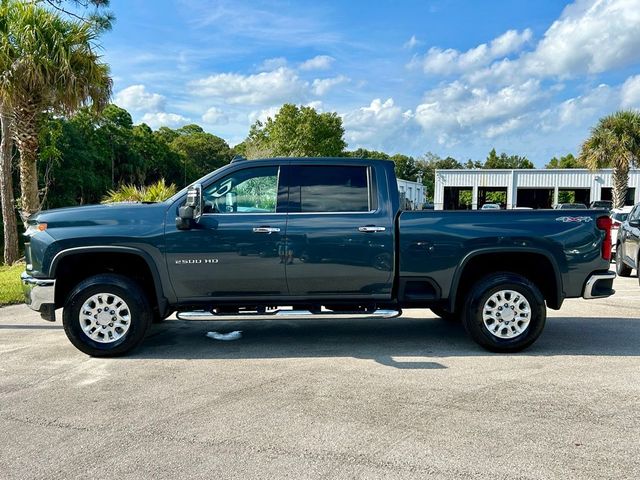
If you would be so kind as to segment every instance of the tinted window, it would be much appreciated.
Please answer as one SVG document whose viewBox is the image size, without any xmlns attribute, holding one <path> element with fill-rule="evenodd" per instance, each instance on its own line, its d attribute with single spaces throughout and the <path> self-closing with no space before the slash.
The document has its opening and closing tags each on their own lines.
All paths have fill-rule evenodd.
<svg viewBox="0 0 640 480">
<path fill-rule="evenodd" d="M 292 166 L 290 172 L 290 186 L 289 197 L 290 211 L 295 212 L 365 212 L 370 210 L 367 167 L 363 166 Z"/>
<path fill-rule="evenodd" d="M 627 213 L 615 213 L 613 214 L 612 215 L 612 219 L 622 223 L 626 220 L 629 214 Z"/>
<path fill-rule="evenodd" d="M 203 196 L 205 213 L 272 213 L 276 211 L 278 191 L 278 167 L 259 167 L 239 170 L 215 182 L 204 189 Z"/>
</svg>

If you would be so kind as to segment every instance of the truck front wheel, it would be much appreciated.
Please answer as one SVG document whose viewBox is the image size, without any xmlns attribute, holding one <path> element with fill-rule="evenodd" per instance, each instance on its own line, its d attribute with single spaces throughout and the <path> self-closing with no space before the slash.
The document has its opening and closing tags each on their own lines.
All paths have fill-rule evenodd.
<svg viewBox="0 0 640 480">
<path fill-rule="evenodd" d="M 75 347 L 86 354 L 97 357 L 107 357 L 121 355 L 131 350 L 141 342 L 152 320 L 152 309 L 144 292 L 137 283 L 122 275 L 110 274 L 100 274 L 85 279 L 74 288 L 66 300 L 63 313 L 63 324 L 66 335 Z"/>
<path fill-rule="evenodd" d="M 466 330 L 473 339 L 484 348 L 496 352 L 516 352 L 524 349 L 534 343 L 543 330 L 546 319 L 546 308 L 544 299 L 539 289 L 529 280 L 518 274 L 503 272 L 484 277 L 473 286 L 467 297 L 463 313 L 463 322 Z"/>
</svg>

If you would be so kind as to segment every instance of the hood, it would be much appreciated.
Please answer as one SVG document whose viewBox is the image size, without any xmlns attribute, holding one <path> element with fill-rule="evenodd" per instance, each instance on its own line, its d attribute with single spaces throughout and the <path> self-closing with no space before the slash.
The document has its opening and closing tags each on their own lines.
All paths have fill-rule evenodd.
<svg viewBox="0 0 640 480">
<path fill-rule="evenodd" d="M 169 205 L 165 203 L 152 203 L 148 204 L 129 202 L 116 203 L 71 207 L 47 210 L 39 212 L 31 216 L 28 220 L 28 224 L 47 223 L 49 229 L 63 227 L 77 227 L 99 225 L 124 225 L 147 224 L 156 224 L 164 221 L 164 215 Z"/>
</svg>

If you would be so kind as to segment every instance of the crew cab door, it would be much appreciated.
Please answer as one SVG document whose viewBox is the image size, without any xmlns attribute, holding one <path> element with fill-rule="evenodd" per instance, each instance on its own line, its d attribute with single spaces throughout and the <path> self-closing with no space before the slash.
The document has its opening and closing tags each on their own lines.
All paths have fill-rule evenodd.
<svg viewBox="0 0 640 480">
<path fill-rule="evenodd" d="M 320 159 L 300 163 L 293 161 L 286 169 L 286 177 L 289 190 L 287 235 L 285 241 L 288 254 L 286 273 L 290 295 L 298 295 L 311 298 L 324 296 L 336 299 L 342 296 L 353 298 L 390 298 L 391 294 L 394 261 L 393 232 L 393 216 L 383 194 L 378 187 L 375 168 L 367 164 L 322 164 Z"/>
<path fill-rule="evenodd" d="M 241 297 L 245 301 L 253 297 L 286 294 L 285 266 L 279 254 L 286 228 L 286 213 L 280 212 L 280 205 L 287 195 L 279 189 L 280 166 L 252 166 L 246 161 L 241 167 L 203 186 L 203 213 L 199 221 L 189 230 L 179 230 L 167 223 L 166 245 L 168 269 L 176 294 L 181 300 Z"/>
</svg>

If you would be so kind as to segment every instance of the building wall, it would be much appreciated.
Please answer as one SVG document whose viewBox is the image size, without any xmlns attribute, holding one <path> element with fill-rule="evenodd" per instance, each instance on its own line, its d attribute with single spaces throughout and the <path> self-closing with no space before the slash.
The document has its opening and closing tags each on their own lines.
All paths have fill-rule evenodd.
<svg viewBox="0 0 640 480">
<path fill-rule="evenodd" d="M 421 208 L 421 206 L 426 200 L 426 191 L 424 185 L 421 183 L 400 179 L 397 179 L 398 188 L 401 196 L 401 198 L 404 193 L 404 197 L 411 202 L 413 208 Z"/>
<path fill-rule="evenodd" d="M 443 209 L 444 187 L 463 187 L 472 188 L 473 194 L 473 209 L 478 209 L 478 187 L 500 187 L 507 188 L 507 208 L 512 208 L 516 206 L 518 188 L 548 188 L 554 190 L 554 203 L 558 203 L 558 189 L 574 189 L 581 188 L 590 189 L 590 201 L 601 200 L 601 188 L 612 188 L 612 169 L 593 171 L 582 169 L 530 169 L 508 170 L 459 170 L 435 170 L 435 182 L 434 203 L 435 209 Z M 635 202 L 640 202 L 640 169 L 630 170 L 629 181 L 629 188 L 635 188 Z"/>
</svg>

